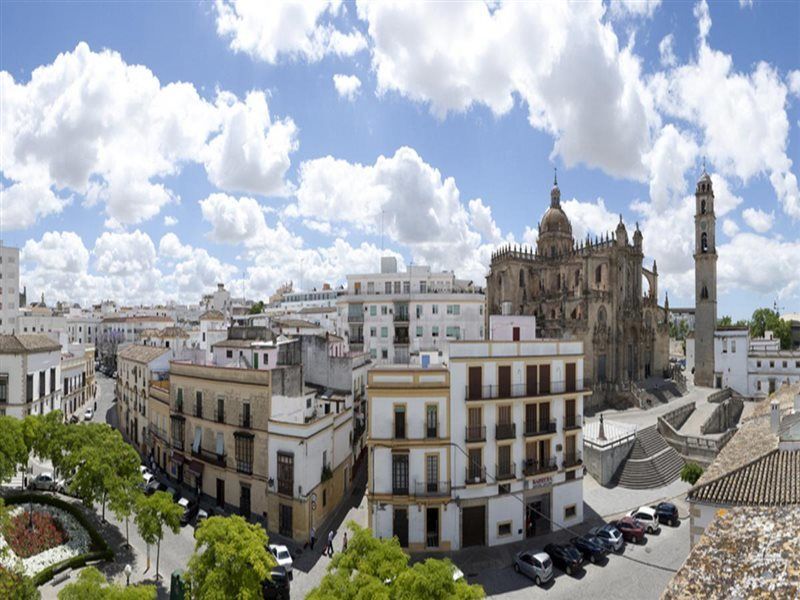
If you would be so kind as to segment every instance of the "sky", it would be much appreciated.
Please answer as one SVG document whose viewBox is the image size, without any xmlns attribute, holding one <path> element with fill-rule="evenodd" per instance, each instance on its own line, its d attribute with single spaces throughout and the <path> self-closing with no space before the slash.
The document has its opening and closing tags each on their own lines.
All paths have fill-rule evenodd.
<svg viewBox="0 0 800 600">
<path fill-rule="evenodd" d="M 719 313 L 746 319 L 759 305 L 800 312 L 800 5 L 796 2 L 675 2 L 611 0 L 573 3 L 251 2 L 4 2 L 0 4 L 0 233 L 4 244 L 21 248 L 21 277 L 30 297 L 86 303 L 112 298 L 128 303 L 196 302 L 219 281 L 251 298 L 264 299 L 283 282 L 292 281 L 296 290 L 344 283 L 345 274 L 376 272 L 382 255 L 395 254 L 402 264 L 426 264 L 483 284 L 493 249 L 503 243 L 534 244 L 556 168 L 563 204 L 578 239 L 613 230 L 621 215 L 630 233 L 638 224 L 644 235 L 645 268 L 658 261 L 660 303 L 668 292 L 671 307 L 694 304 L 694 186 L 706 163 L 716 194 Z"/>
</svg>

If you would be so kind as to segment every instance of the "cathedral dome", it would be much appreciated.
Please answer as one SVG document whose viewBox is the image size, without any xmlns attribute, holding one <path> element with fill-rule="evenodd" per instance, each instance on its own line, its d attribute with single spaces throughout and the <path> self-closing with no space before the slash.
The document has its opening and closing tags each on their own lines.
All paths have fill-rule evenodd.
<svg viewBox="0 0 800 600">
<path fill-rule="evenodd" d="M 568 233 L 571 235 L 572 231 L 571 224 L 567 216 L 560 207 L 551 207 L 546 212 L 541 221 L 541 233 L 558 232 Z"/>
</svg>

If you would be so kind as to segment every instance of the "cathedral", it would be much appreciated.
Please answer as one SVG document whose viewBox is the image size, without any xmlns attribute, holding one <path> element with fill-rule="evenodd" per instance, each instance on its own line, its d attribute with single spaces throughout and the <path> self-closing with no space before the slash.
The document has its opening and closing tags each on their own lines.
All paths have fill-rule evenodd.
<svg viewBox="0 0 800 600">
<path fill-rule="evenodd" d="M 487 313 L 533 315 L 537 317 L 537 336 L 554 338 L 583 340 L 585 353 L 584 379 L 586 386 L 595 388 L 596 402 L 603 402 L 603 391 L 623 390 L 628 382 L 666 374 L 669 363 L 668 300 L 663 308 L 658 305 L 658 275 L 655 260 L 651 271 L 643 266 L 643 236 L 637 225 L 631 239 L 621 217 L 615 230 L 594 239 L 574 240 L 570 221 L 561 206 L 559 188 L 556 179 L 551 192 L 550 206 L 539 223 L 536 247 L 506 246 L 494 251 L 487 280 Z"/>
</svg>

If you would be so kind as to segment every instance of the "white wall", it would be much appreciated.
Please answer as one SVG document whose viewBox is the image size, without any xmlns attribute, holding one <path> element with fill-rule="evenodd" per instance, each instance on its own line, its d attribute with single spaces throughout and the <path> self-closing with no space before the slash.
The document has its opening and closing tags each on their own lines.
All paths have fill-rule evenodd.
<svg viewBox="0 0 800 600">
<path fill-rule="evenodd" d="M 748 395 L 748 379 L 747 375 L 748 365 L 748 337 L 747 332 L 731 332 L 717 331 L 714 340 L 715 374 L 722 375 L 722 388 L 729 387 L 741 395 Z"/>
</svg>

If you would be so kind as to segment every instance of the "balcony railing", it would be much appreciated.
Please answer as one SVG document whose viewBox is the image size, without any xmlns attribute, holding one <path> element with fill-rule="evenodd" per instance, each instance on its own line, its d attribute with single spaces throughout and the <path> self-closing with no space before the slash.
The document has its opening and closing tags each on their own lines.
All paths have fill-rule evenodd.
<svg viewBox="0 0 800 600">
<path fill-rule="evenodd" d="M 564 468 L 567 468 L 580 465 L 582 464 L 582 457 L 581 452 L 577 451 L 576 452 L 564 453 L 563 464 Z"/>
<path fill-rule="evenodd" d="M 499 481 L 513 479 L 516 477 L 516 464 L 512 462 L 507 464 L 500 464 L 496 465 L 495 474 L 496 472 L 495 478 Z"/>
<path fill-rule="evenodd" d="M 409 320 L 409 314 L 408 312 L 404 312 L 400 311 L 402 312 L 396 312 L 393 316 L 393 321 L 396 322 L 408 322 Z"/>
<path fill-rule="evenodd" d="M 409 489 L 407 484 L 403 485 L 397 485 L 393 484 L 392 491 L 393 495 L 406 496 L 408 495 Z"/>
<path fill-rule="evenodd" d="M 222 423 L 226 422 L 225 421 L 225 412 L 226 411 L 217 409 L 215 412 L 215 417 L 217 422 Z"/>
<path fill-rule="evenodd" d="M 484 483 L 486 482 L 486 468 L 483 466 L 477 466 L 473 465 L 466 468 L 465 473 L 465 481 L 467 484 Z"/>
<path fill-rule="evenodd" d="M 446 497 L 450 495 L 451 485 L 451 481 L 431 481 L 429 482 L 415 482 L 414 491 L 414 495 L 418 497 Z"/>
<path fill-rule="evenodd" d="M 360 314 L 348 314 L 347 318 L 348 322 L 363 322 L 364 318 L 363 313 L 358 313 Z"/>
<path fill-rule="evenodd" d="M 182 451 L 184 450 L 184 442 L 182 439 L 174 438 L 174 436 L 171 440 L 171 447 L 177 450 Z"/>
<path fill-rule="evenodd" d="M 201 447 L 198 449 L 192 448 L 191 453 L 195 458 L 198 458 L 205 462 L 219 466 L 224 467 L 226 466 L 226 462 L 227 455 L 209 451 Z"/>
<path fill-rule="evenodd" d="M 399 336 L 395 335 L 393 338 L 393 343 L 398 344 L 409 344 L 409 336 L 407 335 L 403 336 Z"/>
<path fill-rule="evenodd" d="M 363 344 L 364 340 L 363 336 L 351 336 L 349 339 L 350 344 Z"/>
<path fill-rule="evenodd" d="M 582 416 L 578 414 L 566 414 L 564 417 L 564 429 L 577 429 L 582 427 Z"/>
<path fill-rule="evenodd" d="M 426 439 L 434 439 L 438 438 L 438 425 L 427 425 L 425 428 L 425 435 Z"/>
<path fill-rule="evenodd" d="M 482 425 L 480 426 L 466 426 L 465 430 L 465 437 L 467 442 L 474 442 L 485 441 L 486 437 L 486 427 Z"/>
<path fill-rule="evenodd" d="M 253 466 L 252 462 L 246 461 L 236 460 L 236 466 L 237 472 L 248 474 L 253 474 Z"/>
<path fill-rule="evenodd" d="M 252 415 L 249 413 L 240 413 L 239 418 L 239 427 L 250 428 L 252 425 Z"/>
<path fill-rule="evenodd" d="M 151 435 L 169 444 L 169 437 L 167 431 L 158 427 L 152 423 L 148 424 L 148 429 Z"/>
<path fill-rule="evenodd" d="M 284 479 L 278 478 L 277 487 L 278 493 L 289 496 L 293 496 L 293 479 Z"/>
<path fill-rule="evenodd" d="M 524 435 L 528 437 L 532 436 L 552 434 L 556 432 L 556 420 L 535 420 L 533 421 L 525 421 L 524 428 L 525 426 Z"/>
<path fill-rule="evenodd" d="M 541 460 L 527 459 L 523 465 L 523 471 L 525 476 L 537 475 L 538 474 L 557 470 L 556 457 L 550 457 Z"/>
<path fill-rule="evenodd" d="M 551 395 L 564 394 L 567 387 L 564 381 L 555 381 L 548 385 L 540 381 L 538 386 L 531 384 L 524 383 L 514 384 L 471 386 L 465 386 L 466 400 L 482 400 L 505 399 L 523 397 L 538 397 Z M 578 380 L 575 389 L 569 392 L 581 393 L 585 391 L 582 380 Z"/>
<path fill-rule="evenodd" d="M 512 439 L 516 437 L 516 424 L 512 423 L 501 423 L 496 425 L 495 437 L 497 440 Z"/>
</svg>

